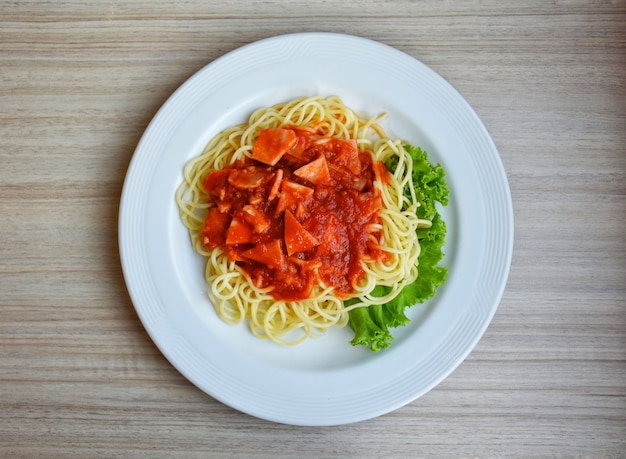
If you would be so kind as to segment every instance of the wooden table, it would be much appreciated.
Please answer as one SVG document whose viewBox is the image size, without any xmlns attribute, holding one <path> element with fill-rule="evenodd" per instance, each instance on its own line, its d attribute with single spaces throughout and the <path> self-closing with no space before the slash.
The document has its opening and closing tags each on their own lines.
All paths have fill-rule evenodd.
<svg viewBox="0 0 626 459">
<path fill-rule="evenodd" d="M 477 1 L 414 2 L 409 0 L 328 2 L 310 0 L 229 2 L 210 0 L 178 2 L 130 1 L 0 1 L 0 433 L 0 457 L 263 457 L 622 456 L 626 450 L 626 76 L 626 4 L 622 1 Z M 137 317 L 123 279 L 117 245 L 117 219 L 123 180 L 134 149 L 149 121 L 171 93 L 198 69 L 229 51 L 262 38 L 298 31 L 342 32 L 377 40 L 415 56 L 451 82 L 478 112 L 499 149 L 510 183 L 515 214 L 515 245 L 509 281 L 498 312 L 480 343 L 455 372 L 427 395 L 390 414 L 364 422 L 336 427 L 303 428 L 276 424 L 242 414 L 208 397 L 179 374 L 155 347 Z"/>
</svg>

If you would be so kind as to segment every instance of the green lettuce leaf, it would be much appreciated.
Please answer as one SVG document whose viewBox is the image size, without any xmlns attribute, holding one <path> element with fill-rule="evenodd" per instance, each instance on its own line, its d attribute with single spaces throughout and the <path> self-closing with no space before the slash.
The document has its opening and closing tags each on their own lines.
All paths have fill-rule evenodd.
<svg viewBox="0 0 626 459">
<path fill-rule="evenodd" d="M 433 165 L 429 161 L 426 152 L 420 148 L 409 145 L 404 146 L 413 159 L 413 169 L 412 182 L 417 198 L 421 205 L 417 210 L 418 218 L 432 220 L 432 227 L 418 229 L 417 233 L 420 241 L 421 250 L 418 259 L 418 277 L 414 282 L 408 285 L 392 300 L 385 304 L 354 309 L 349 312 L 349 325 L 355 334 L 350 344 L 368 347 L 374 353 L 386 348 L 394 341 L 389 329 L 406 325 L 409 321 L 404 312 L 406 308 L 425 301 L 433 296 L 440 285 L 444 283 L 448 272 L 445 267 L 438 265 L 444 256 L 443 247 L 445 240 L 446 226 L 437 209 L 437 202 L 444 206 L 448 204 L 449 189 L 445 180 L 445 172 L 440 164 Z M 383 296 L 390 291 L 389 287 L 377 286 L 373 292 L 374 296 Z M 390 171 L 396 170 L 397 160 L 392 159 L 386 165 Z M 404 193 L 410 197 L 410 190 L 405 188 Z"/>
</svg>

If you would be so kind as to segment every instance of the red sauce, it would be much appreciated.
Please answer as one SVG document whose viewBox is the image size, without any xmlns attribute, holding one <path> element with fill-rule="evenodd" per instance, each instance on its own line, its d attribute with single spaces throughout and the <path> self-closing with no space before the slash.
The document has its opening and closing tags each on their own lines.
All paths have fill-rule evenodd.
<svg viewBox="0 0 626 459">
<path fill-rule="evenodd" d="M 269 129 L 262 131 L 253 149 L 252 156 L 210 174 L 204 184 L 213 205 L 205 222 L 201 237 L 203 245 L 209 250 L 219 247 L 248 274 L 257 287 L 270 288 L 274 299 L 291 301 L 309 298 L 314 286 L 321 282 L 335 288 L 335 293 L 342 298 L 351 294 L 364 275 L 360 261 L 385 261 L 390 254 L 379 248 L 380 232 L 372 229 L 370 225 L 381 222 L 379 212 L 383 205 L 380 193 L 373 185 L 375 179 L 388 183 L 388 172 L 382 163 L 374 162 L 370 153 L 358 150 L 356 142 L 324 137 L 312 129 L 295 127 L 287 129 Z"/>
</svg>

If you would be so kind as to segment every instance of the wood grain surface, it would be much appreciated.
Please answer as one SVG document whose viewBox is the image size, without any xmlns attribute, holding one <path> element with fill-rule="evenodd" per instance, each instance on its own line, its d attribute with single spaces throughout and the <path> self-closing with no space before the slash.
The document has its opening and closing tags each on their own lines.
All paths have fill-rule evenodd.
<svg viewBox="0 0 626 459">
<path fill-rule="evenodd" d="M 185 457 L 626 457 L 626 65 L 626 1 L 611 1 L 349 1 L 93 1 L 30 1 L 0 1 L 0 457 Z M 319 428 L 292 427 L 260 420 L 231 409 L 201 392 L 176 371 L 155 347 L 137 317 L 123 279 L 117 245 L 117 218 L 124 175 L 137 142 L 154 114 L 172 92 L 196 71 L 225 53 L 261 38 L 299 31 L 343 32 L 377 40 L 406 52 L 433 68 L 457 88 L 483 120 L 500 152 L 510 183 L 515 214 L 515 245 L 509 281 L 497 314 L 477 347 L 452 375 L 423 397 L 390 414 L 357 424 Z"/>
</svg>

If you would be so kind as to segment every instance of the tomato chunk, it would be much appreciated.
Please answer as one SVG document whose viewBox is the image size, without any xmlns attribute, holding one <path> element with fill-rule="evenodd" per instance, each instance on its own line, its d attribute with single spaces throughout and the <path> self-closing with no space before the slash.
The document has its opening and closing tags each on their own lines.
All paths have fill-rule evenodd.
<svg viewBox="0 0 626 459">
<path fill-rule="evenodd" d="M 204 223 L 201 236 L 202 245 L 209 250 L 221 245 L 225 242 L 225 238 L 224 234 L 229 225 L 231 218 L 227 213 L 221 213 L 215 206 L 209 210 L 208 215 Z"/>
<path fill-rule="evenodd" d="M 251 248 L 241 253 L 241 255 L 247 258 L 258 262 L 271 268 L 279 270 L 283 269 L 286 263 L 284 253 L 281 246 L 280 240 L 276 239 L 266 242 L 257 244 Z"/>
<path fill-rule="evenodd" d="M 253 232 L 253 228 L 249 225 L 238 218 L 234 217 L 231 222 L 229 227 L 227 231 L 225 243 L 229 245 L 247 243 L 252 241 Z"/>
<path fill-rule="evenodd" d="M 279 194 L 279 200 L 276 209 L 276 213 L 278 214 L 283 211 L 288 210 L 296 211 L 298 204 L 305 203 L 311 199 L 314 193 L 313 189 L 289 180 L 284 179 L 282 182 L 281 190 Z"/>
<path fill-rule="evenodd" d="M 326 159 L 322 154 L 314 160 L 294 171 L 294 175 L 304 179 L 316 185 L 325 184 L 329 183 L 331 179 Z"/>
<path fill-rule="evenodd" d="M 251 189 L 256 188 L 268 173 L 263 169 L 255 167 L 251 167 L 241 170 L 232 170 L 228 176 L 228 183 L 239 189 Z"/>
<path fill-rule="evenodd" d="M 360 172 L 362 164 L 359 156 L 359 152 L 356 140 L 351 140 L 333 139 L 333 145 L 334 149 L 337 153 L 335 160 L 336 163 L 344 167 L 354 174 L 358 174 Z"/>
<path fill-rule="evenodd" d="M 258 233 L 262 233 L 270 227 L 271 223 L 270 219 L 262 212 L 252 205 L 245 205 L 242 210 L 241 216 L 247 223 L 253 227 L 254 231 Z"/>
<path fill-rule="evenodd" d="M 274 166 L 282 157 L 286 153 L 296 144 L 297 140 L 296 134 L 292 129 L 274 128 L 271 128 L 261 131 L 258 138 L 253 147 L 252 154 L 252 158 L 265 164 Z"/>
<path fill-rule="evenodd" d="M 212 171 L 207 177 L 204 185 L 207 192 L 216 196 L 222 200 L 225 196 L 225 190 L 229 175 L 231 171 L 227 169 Z"/>
<path fill-rule="evenodd" d="M 274 182 L 273 183 L 269 193 L 268 200 L 272 200 L 277 196 L 280 189 L 280 187 L 284 174 L 284 173 L 283 169 L 278 169 L 275 174 Z"/>
<path fill-rule="evenodd" d="M 284 220 L 284 236 L 287 252 L 289 256 L 297 252 L 305 252 L 319 245 L 321 243 L 308 231 L 307 231 L 291 212 L 287 211 L 286 210 Z"/>
</svg>

